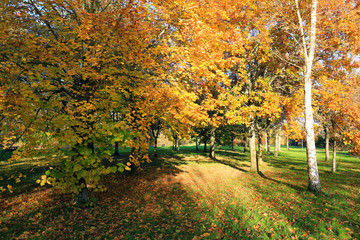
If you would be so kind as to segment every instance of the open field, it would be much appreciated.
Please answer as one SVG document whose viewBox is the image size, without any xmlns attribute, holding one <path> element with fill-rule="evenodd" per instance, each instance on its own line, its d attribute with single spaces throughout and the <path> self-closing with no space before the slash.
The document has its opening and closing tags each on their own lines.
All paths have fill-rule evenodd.
<svg viewBox="0 0 360 240">
<path fill-rule="evenodd" d="M 289 151 L 284 149 L 276 159 L 271 155 L 265 156 L 265 162 L 261 169 L 261 174 L 247 172 L 250 166 L 248 153 L 243 153 L 241 148 L 217 151 L 217 160 L 212 160 L 202 151 L 196 152 L 193 147 L 183 146 L 178 154 L 166 148 L 159 148 L 160 157 L 149 164 L 144 164 L 142 169 L 131 175 L 118 173 L 104 177 L 103 182 L 108 188 L 107 192 L 91 194 L 98 199 L 93 207 L 81 208 L 73 204 L 71 196 L 62 194 L 52 188 L 38 186 L 34 181 L 43 173 L 44 169 L 35 165 L 31 166 L 26 163 L 16 165 L 2 164 L 0 168 L 1 176 L 10 175 L 16 172 L 28 175 L 15 185 L 13 193 L 3 193 L 0 200 L 0 239 L 6 239 L 144 239 L 360 239 L 360 160 L 340 151 L 338 155 L 338 174 L 331 173 L 331 162 L 324 162 L 324 150 L 318 150 L 318 161 L 323 193 L 320 197 L 306 191 L 307 183 L 306 158 L 305 153 L 301 148 L 293 148 Z M 1 185 L 7 184 L 3 179 Z"/>
</svg>

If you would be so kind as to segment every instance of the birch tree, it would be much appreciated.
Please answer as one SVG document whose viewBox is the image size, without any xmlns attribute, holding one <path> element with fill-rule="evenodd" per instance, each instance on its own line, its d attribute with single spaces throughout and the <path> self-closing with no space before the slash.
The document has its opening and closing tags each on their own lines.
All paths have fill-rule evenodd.
<svg viewBox="0 0 360 240">
<path fill-rule="evenodd" d="M 304 29 L 305 27 L 305 23 L 301 15 L 299 5 L 299 1 L 295 0 L 296 8 L 296 12 L 298 17 L 299 27 L 301 33 L 303 54 L 304 60 L 303 76 L 304 80 L 304 103 L 305 125 L 306 146 L 307 152 L 308 174 L 308 190 L 316 192 L 321 192 L 321 187 L 317 164 L 316 151 L 315 141 L 314 126 L 314 121 L 312 105 L 312 81 L 311 77 L 312 73 L 312 66 L 313 66 L 316 43 L 316 31 L 317 9 L 318 0 L 312 0 L 311 5 L 311 10 L 310 12 L 311 16 L 309 34 L 311 34 L 307 37 Z"/>
</svg>

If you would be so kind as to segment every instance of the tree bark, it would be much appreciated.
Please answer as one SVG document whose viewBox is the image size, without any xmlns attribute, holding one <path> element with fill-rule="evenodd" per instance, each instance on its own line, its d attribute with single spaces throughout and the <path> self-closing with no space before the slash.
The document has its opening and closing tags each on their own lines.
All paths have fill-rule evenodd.
<svg viewBox="0 0 360 240">
<path fill-rule="evenodd" d="M 119 142 L 115 142 L 115 151 L 114 155 L 117 156 L 119 155 Z"/>
<path fill-rule="evenodd" d="M 215 134 L 216 128 L 212 127 L 211 126 L 210 133 L 210 150 L 209 157 L 213 159 L 215 159 Z"/>
<path fill-rule="evenodd" d="M 199 146 L 198 142 L 198 138 L 196 136 L 195 140 L 196 146 L 196 151 L 200 150 L 199 149 L 198 146 Z"/>
<path fill-rule="evenodd" d="M 328 162 L 330 158 L 330 150 L 329 152 L 330 144 L 330 138 L 329 129 L 326 125 L 325 130 L 325 161 Z"/>
<path fill-rule="evenodd" d="M 313 61 L 314 59 L 316 40 L 316 32 L 317 4 L 318 0 L 312 0 L 311 7 L 310 35 L 310 41 L 308 44 L 306 41 L 305 33 L 303 25 L 304 23 L 301 16 L 299 7 L 298 0 L 295 0 L 296 5 L 296 9 L 299 21 L 299 25 L 302 37 L 302 44 L 305 61 L 304 72 L 304 102 L 305 124 L 306 149 L 307 151 L 308 175 L 308 190 L 315 192 L 321 192 L 321 187 L 317 164 L 316 151 L 315 141 L 314 124 L 312 104 L 312 82 L 311 78 Z"/>
<path fill-rule="evenodd" d="M 231 134 L 231 145 L 232 143 L 231 148 L 232 146 L 232 151 L 234 151 L 234 134 Z"/>
<path fill-rule="evenodd" d="M 289 149 L 289 136 L 286 136 L 286 145 L 288 151 Z"/>
<path fill-rule="evenodd" d="M 267 151 L 268 147 L 267 137 L 268 135 L 269 134 L 265 133 L 265 136 L 264 141 L 265 139 L 264 146 L 264 150 Z"/>
<path fill-rule="evenodd" d="M 204 142 L 204 152 L 208 151 L 207 150 L 207 144 L 205 140 Z"/>
<path fill-rule="evenodd" d="M 281 129 L 279 126 L 278 135 L 278 152 L 281 152 Z"/>
<path fill-rule="evenodd" d="M 267 136 L 266 143 L 267 141 L 267 153 L 270 154 L 271 154 L 270 145 L 271 147 L 270 142 L 270 140 L 271 136 L 270 131 L 268 131 Z"/>
<path fill-rule="evenodd" d="M 336 144 L 337 144 L 336 140 L 334 140 L 333 145 L 333 153 L 332 168 L 332 172 L 335 173 L 336 173 Z"/>
<path fill-rule="evenodd" d="M 279 144 L 278 129 L 276 129 L 275 136 L 275 142 L 274 153 L 274 157 L 278 157 Z"/>
<path fill-rule="evenodd" d="M 250 137 L 249 143 L 250 153 L 250 160 L 251 164 L 250 167 L 250 171 L 255 172 L 253 171 L 257 171 L 257 166 L 256 149 L 256 137 L 254 123 L 252 122 L 251 124 L 249 133 Z"/>
<path fill-rule="evenodd" d="M 80 186 L 83 185 L 79 193 L 78 198 L 78 203 L 83 204 L 87 203 L 89 200 L 89 192 L 87 187 L 86 182 L 84 178 L 82 178 L 79 180 L 79 184 Z"/>
<path fill-rule="evenodd" d="M 258 153 L 257 166 L 257 170 L 259 173 L 260 169 L 260 165 L 262 165 L 263 161 L 263 150 L 262 139 L 262 135 L 260 132 L 258 135 Z"/>
<path fill-rule="evenodd" d="M 305 140 L 301 139 L 301 144 L 302 150 L 303 152 L 304 145 L 304 141 Z"/>
<path fill-rule="evenodd" d="M 154 142 L 154 155 L 155 159 L 157 156 L 157 148 L 158 140 L 158 136 L 156 136 Z"/>
</svg>

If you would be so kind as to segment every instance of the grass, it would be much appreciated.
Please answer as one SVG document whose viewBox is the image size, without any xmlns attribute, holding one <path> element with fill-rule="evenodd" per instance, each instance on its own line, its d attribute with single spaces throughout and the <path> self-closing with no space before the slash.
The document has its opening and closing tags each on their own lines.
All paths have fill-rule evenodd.
<svg viewBox="0 0 360 240">
<path fill-rule="evenodd" d="M 91 194 L 99 200 L 92 208 L 80 208 L 72 204 L 72 197 L 58 192 L 51 188 L 34 185 L 26 185 L 27 192 L 21 184 L 15 185 L 13 194 L 3 194 L 0 200 L 0 239 L 26 238 L 35 239 L 260 239 L 360 239 L 360 160 L 344 152 L 338 152 L 338 170 L 336 174 L 331 173 L 331 162 L 324 162 L 325 156 L 323 149 L 318 150 L 318 162 L 323 194 L 317 196 L 307 191 L 306 153 L 299 148 L 293 147 L 288 151 L 283 148 L 277 159 L 270 155 L 265 155 L 265 163 L 261 167 L 261 175 L 250 172 L 249 153 L 242 153 L 242 148 L 236 147 L 234 151 L 224 147 L 216 153 L 217 160 L 212 160 L 202 151 L 197 152 L 193 146 L 181 146 L 179 153 L 173 152 L 169 147 L 158 148 L 160 157 L 149 164 L 144 164 L 141 170 L 132 175 L 124 174 L 113 174 L 104 178 L 102 183 L 108 187 L 108 192 Z M 31 169 L 38 169 L 28 174 L 28 178 L 36 178 L 43 169 L 22 163 L 9 169 L 4 164 L 0 168 L 1 175 Z"/>
</svg>

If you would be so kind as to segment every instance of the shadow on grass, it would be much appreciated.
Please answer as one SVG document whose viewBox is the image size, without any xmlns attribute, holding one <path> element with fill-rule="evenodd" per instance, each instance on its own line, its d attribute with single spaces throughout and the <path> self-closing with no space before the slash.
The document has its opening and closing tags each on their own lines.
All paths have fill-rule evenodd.
<svg viewBox="0 0 360 240">
<path fill-rule="evenodd" d="M 269 180 L 275 183 L 281 184 L 291 188 L 299 192 L 302 192 L 306 190 L 307 189 L 305 189 L 294 184 L 283 182 L 269 177 L 265 176 L 263 172 L 259 171 L 258 172 L 259 176 L 263 178 L 264 179 Z"/>
</svg>

